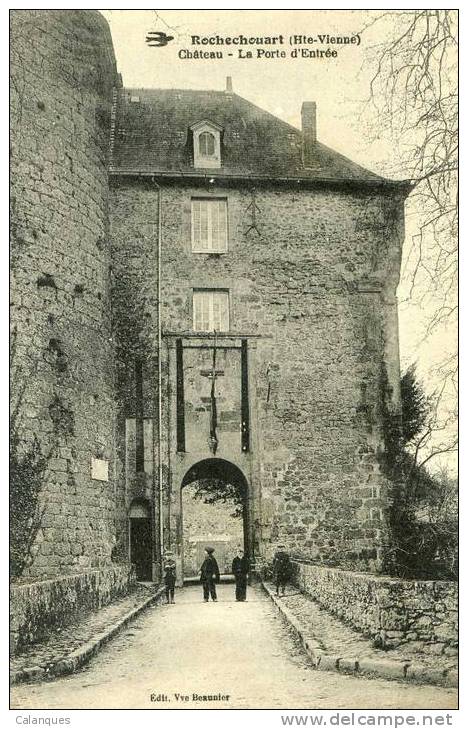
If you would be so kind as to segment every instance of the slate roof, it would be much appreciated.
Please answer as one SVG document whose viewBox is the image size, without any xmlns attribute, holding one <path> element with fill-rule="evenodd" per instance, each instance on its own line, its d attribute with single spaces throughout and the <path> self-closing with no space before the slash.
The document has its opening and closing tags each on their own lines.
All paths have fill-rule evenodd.
<svg viewBox="0 0 468 729">
<path fill-rule="evenodd" d="M 301 179 L 342 182 L 398 186 L 402 184 L 383 179 L 317 141 L 312 167 L 305 169 L 302 163 L 302 132 L 235 94 L 222 91 L 210 91 L 151 89 L 123 89 L 120 93 L 115 126 L 111 173 L 155 173 L 177 175 L 208 175 L 230 177 L 256 177 L 271 179 Z M 222 165 L 220 169 L 197 171 L 193 166 L 192 136 L 189 127 L 203 118 L 222 126 L 221 151 Z"/>
</svg>

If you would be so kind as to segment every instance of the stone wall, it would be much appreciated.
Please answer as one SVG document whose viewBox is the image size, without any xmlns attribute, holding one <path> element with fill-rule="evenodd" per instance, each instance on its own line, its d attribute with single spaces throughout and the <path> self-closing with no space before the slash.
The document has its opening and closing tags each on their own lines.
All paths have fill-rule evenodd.
<svg viewBox="0 0 468 729">
<path fill-rule="evenodd" d="M 182 476 L 195 461 L 210 457 L 207 413 L 200 410 L 199 396 L 188 399 L 192 389 L 200 392 L 203 381 L 195 371 L 192 332 L 192 293 L 194 288 L 229 289 L 232 337 L 218 343 L 225 350 L 225 379 L 218 381 L 237 413 L 238 403 L 232 396 L 238 386 L 237 348 L 243 335 L 249 337 L 249 386 L 251 421 L 251 449 L 241 453 L 240 424 L 226 421 L 226 432 L 220 432 L 217 456 L 239 466 L 249 482 L 253 501 L 254 547 L 268 559 L 281 539 L 293 553 L 325 562 L 377 570 L 388 539 L 388 483 L 380 472 L 379 455 L 383 447 L 382 424 L 384 405 L 399 409 L 399 363 L 396 297 L 403 232 L 403 201 L 385 192 L 267 187 L 256 190 L 258 232 L 246 233 L 250 220 L 251 192 L 247 186 L 212 184 L 196 187 L 187 182 L 153 184 L 147 177 L 133 180 L 113 175 L 111 220 L 114 269 L 114 314 L 120 373 L 120 423 L 134 411 L 134 360 L 142 357 L 145 373 L 145 417 L 154 413 L 156 407 L 158 194 L 162 211 L 161 310 L 163 330 L 189 336 L 183 341 L 187 364 L 186 421 L 186 453 L 176 453 L 174 434 L 175 357 L 170 353 L 171 337 L 163 337 L 163 445 L 165 502 L 175 520 Z M 229 250 L 224 255 L 194 254 L 191 249 L 191 196 L 226 197 L 228 206 Z"/>
<path fill-rule="evenodd" d="M 458 649 L 458 583 L 442 581 L 415 581 L 364 574 L 296 562 L 297 572 L 296 578 L 299 588 L 352 627 L 370 637 L 377 639 L 378 645 L 388 649 L 403 645 L 409 650 L 439 655 L 455 655 Z"/>
<path fill-rule="evenodd" d="M 44 581 L 39 581 L 29 584 L 12 586 L 10 594 L 10 649 L 13 653 L 32 643 L 39 641 L 53 630 L 65 625 L 74 619 L 82 617 L 87 611 L 99 609 L 113 600 L 128 593 L 135 586 L 135 572 L 129 565 L 114 565 L 113 567 Z"/>
<path fill-rule="evenodd" d="M 108 169 L 113 93 L 118 82 L 111 38 L 107 24 L 99 12 L 78 10 L 12 10 L 11 14 L 11 223 L 11 321 L 13 332 L 12 401 L 22 449 L 36 437 L 48 462 L 40 508 L 45 510 L 28 574 L 32 578 L 80 571 L 109 564 L 115 539 L 114 372 L 111 342 L 108 221 Z"/>
</svg>

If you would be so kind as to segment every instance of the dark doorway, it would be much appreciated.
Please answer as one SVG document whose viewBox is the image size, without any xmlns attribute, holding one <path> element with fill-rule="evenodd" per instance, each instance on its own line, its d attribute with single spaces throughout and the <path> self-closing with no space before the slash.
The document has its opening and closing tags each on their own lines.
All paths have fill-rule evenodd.
<svg viewBox="0 0 468 729">
<path fill-rule="evenodd" d="M 151 519 L 149 515 L 149 506 L 144 502 L 134 502 L 131 507 L 129 520 L 130 532 L 130 562 L 135 565 L 137 579 L 144 581 L 152 581 L 152 540 Z"/>
</svg>

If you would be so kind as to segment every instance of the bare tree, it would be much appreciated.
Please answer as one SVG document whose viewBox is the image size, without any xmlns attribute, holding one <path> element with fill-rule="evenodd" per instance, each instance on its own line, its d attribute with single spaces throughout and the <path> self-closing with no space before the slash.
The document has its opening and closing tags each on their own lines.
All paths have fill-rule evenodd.
<svg viewBox="0 0 468 729">
<path fill-rule="evenodd" d="M 362 31 L 369 43 L 368 61 L 372 67 L 369 97 L 365 112 L 370 139 L 374 141 L 385 136 L 392 145 L 394 157 L 391 173 L 400 178 L 405 177 L 413 182 L 414 188 L 407 205 L 408 228 L 413 230 L 412 237 L 406 244 L 403 265 L 403 281 L 407 292 L 406 305 L 418 307 L 425 316 L 424 336 L 427 342 L 433 336 L 436 354 L 431 374 L 438 385 L 433 411 L 436 419 L 416 447 L 418 455 L 423 451 L 428 464 L 432 458 L 431 441 L 437 440 L 436 450 L 443 450 L 440 438 L 451 447 L 453 439 L 447 433 L 456 421 L 457 357 L 455 338 L 457 318 L 458 247 L 457 242 L 458 220 L 458 69 L 457 10 L 401 10 L 374 12 Z M 448 342 L 448 334 L 452 343 L 442 349 L 439 341 Z M 376 36 L 385 40 L 372 41 Z"/>
<path fill-rule="evenodd" d="M 370 82 L 370 102 L 378 117 L 380 130 L 386 129 L 390 134 L 398 160 L 395 172 L 412 180 L 414 184 L 413 204 L 417 204 L 421 217 L 419 231 L 414 240 L 413 292 L 417 286 L 419 274 L 429 278 L 434 290 L 447 293 L 445 304 L 438 310 L 435 323 L 443 321 L 452 316 L 455 310 L 448 302 L 456 285 L 457 265 L 457 212 L 458 130 L 457 82 L 457 11 L 443 10 L 418 10 L 411 11 L 385 12 L 377 16 L 367 27 L 386 21 L 387 41 L 372 46 L 375 69 Z"/>
</svg>

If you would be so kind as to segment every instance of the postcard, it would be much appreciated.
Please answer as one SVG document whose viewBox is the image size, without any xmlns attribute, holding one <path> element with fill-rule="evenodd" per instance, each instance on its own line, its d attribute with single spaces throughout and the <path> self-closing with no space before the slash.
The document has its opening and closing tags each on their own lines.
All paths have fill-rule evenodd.
<svg viewBox="0 0 468 729">
<path fill-rule="evenodd" d="M 118 709 L 271 709 L 343 713 L 376 710 L 432 711 L 448 725 L 458 702 L 457 245 L 458 14 L 456 10 L 169 10 L 18 9 L 10 11 L 11 110 L 11 436 L 10 445 L 11 709 L 21 710 Z M 291 712 L 282 723 L 298 723 Z M 334 713 L 327 723 L 344 723 Z"/>
</svg>

